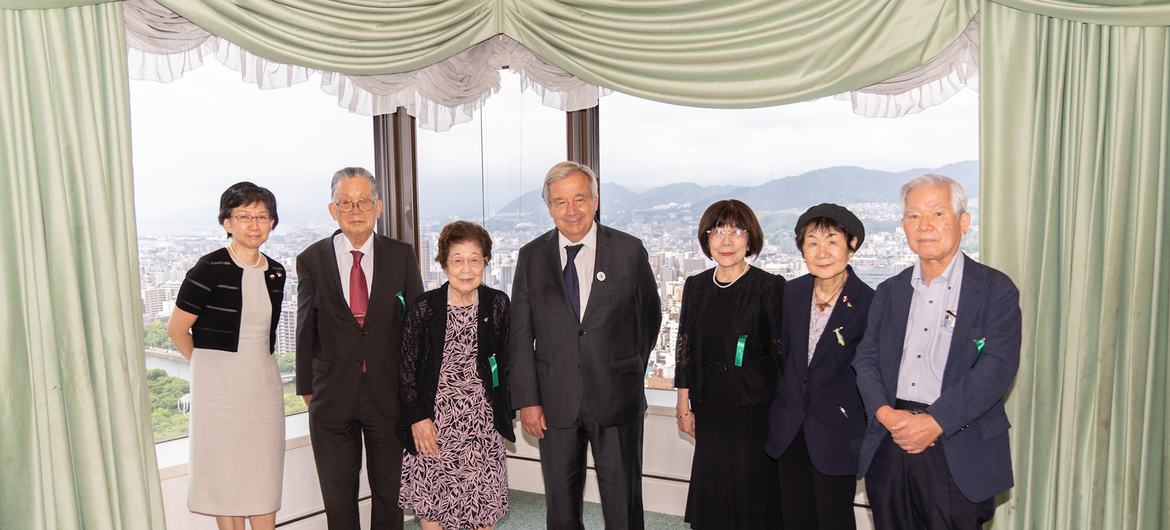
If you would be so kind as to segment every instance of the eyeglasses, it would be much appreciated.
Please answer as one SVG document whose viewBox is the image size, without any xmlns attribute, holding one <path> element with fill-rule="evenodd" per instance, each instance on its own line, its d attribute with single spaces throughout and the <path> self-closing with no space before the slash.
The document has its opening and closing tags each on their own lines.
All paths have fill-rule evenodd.
<svg viewBox="0 0 1170 530">
<path fill-rule="evenodd" d="M 342 212 L 351 212 L 355 207 L 361 211 L 367 212 L 372 210 L 375 201 L 367 198 L 356 201 L 347 200 L 337 201 L 334 203 Z"/>
<path fill-rule="evenodd" d="M 248 224 L 254 221 L 264 224 L 271 222 L 273 219 L 270 215 L 266 214 L 255 215 L 245 212 L 238 212 L 230 216 L 238 222 L 244 224 Z"/>
<path fill-rule="evenodd" d="M 711 238 L 721 238 L 732 237 L 736 239 L 740 239 L 746 237 L 748 233 L 746 229 L 735 227 L 715 227 L 717 228 L 707 229 L 706 234 Z"/>
<path fill-rule="evenodd" d="M 458 269 L 466 265 L 473 269 L 479 269 L 485 266 L 485 262 L 484 258 L 476 256 L 470 258 L 456 257 L 448 259 L 447 264 L 449 268 Z"/>
</svg>

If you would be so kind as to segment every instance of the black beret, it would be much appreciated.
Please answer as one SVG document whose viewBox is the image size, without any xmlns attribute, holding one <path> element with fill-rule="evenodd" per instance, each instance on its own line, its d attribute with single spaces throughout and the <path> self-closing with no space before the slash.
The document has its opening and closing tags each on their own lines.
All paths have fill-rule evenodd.
<svg viewBox="0 0 1170 530">
<path fill-rule="evenodd" d="M 857 246 L 859 249 L 865 237 L 864 225 L 853 213 L 844 207 L 831 203 L 823 203 L 810 208 L 799 217 L 795 229 L 795 234 L 798 236 L 803 233 L 806 224 L 813 219 L 823 217 L 833 220 L 840 226 L 858 239 Z"/>
</svg>

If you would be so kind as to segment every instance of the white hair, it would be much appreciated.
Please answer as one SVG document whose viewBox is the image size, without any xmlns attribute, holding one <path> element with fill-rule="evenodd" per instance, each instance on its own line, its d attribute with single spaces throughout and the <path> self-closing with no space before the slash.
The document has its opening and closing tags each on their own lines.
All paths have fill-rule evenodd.
<svg viewBox="0 0 1170 530">
<path fill-rule="evenodd" d="M 376 178 L 367 170 L 361 167 L 346 167 L 334 173 L 331 183 L 331 199 L 336 201 L 339 186 L 341 181 L 350 178 L 361 178 L 365 179 L 369 182 L 372 193 L 373 200 L 379 200 L 379 194 Z"/>
<path fill-rule="evenodd" d="M 961 215 L 967 211 L 968 198 L 964 189 L 960 183 L 949 177 L 943 175 L 927 173 L 913 178 L 901 186 L 901 198 L 904 210 L 908 195 L 914 190 L 922 186 L 935 185 L 944 185 L 948 187 L 953 210 L 956 215 Z"/>
<path fill-rule="evenodd" d="M 592 196 L 597 198 L 599 193 L 597 176 L 592 169 L 585 165 L 576 162 L 568 161 L 564 161 L 556 164 L 547 172 L 544 182 L 541 196 L 545 203 L 548 204 L 549 198 L 549 190 L 552 183 L 570 176 L 574 173 L 580 173 L 584 175 L 589 179 Z"/>
</svg>

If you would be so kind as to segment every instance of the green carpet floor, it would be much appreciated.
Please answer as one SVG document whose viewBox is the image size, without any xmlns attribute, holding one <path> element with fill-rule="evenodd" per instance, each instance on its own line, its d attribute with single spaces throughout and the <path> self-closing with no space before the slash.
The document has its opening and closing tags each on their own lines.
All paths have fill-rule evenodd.
<svg viewBox="0 0 1170 530">
<path fill-rule="evenodd" d="M 514 490 L 510 490 L 508 515 L 496 526 L 497 530 L 524 530 L 545 528 L 545 506 L 544 495 Z M 645 530 L 685 530 L 690 527 L 683 522 L 682 517 L 650 512 L 645 512 Z M 600 504 L 585 502 L 584 507 L 584 525 L 586 529 L 604 529 L 604 522 Z M 415 520 L 406 523 L 406 528 L 420 528 Z"/>
</svg>

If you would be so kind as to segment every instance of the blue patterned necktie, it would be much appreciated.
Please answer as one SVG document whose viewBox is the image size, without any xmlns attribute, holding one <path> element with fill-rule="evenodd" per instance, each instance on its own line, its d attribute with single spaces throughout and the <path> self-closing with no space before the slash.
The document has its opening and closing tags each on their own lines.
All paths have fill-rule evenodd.
<svg viewBox="0 0 1170 530">
<path fill-rule="evenodd" d="M 564 246 L 567 253 L 566 264 L 562 272 L 562 276 L 565 289 L 565 293 L 575 315 L 580 321 L 580 286 L 578 274 L 575 264 L 575 258 L 579 252 L 583 248 L 583 244 L 578 244 Z"/>
</svg>

